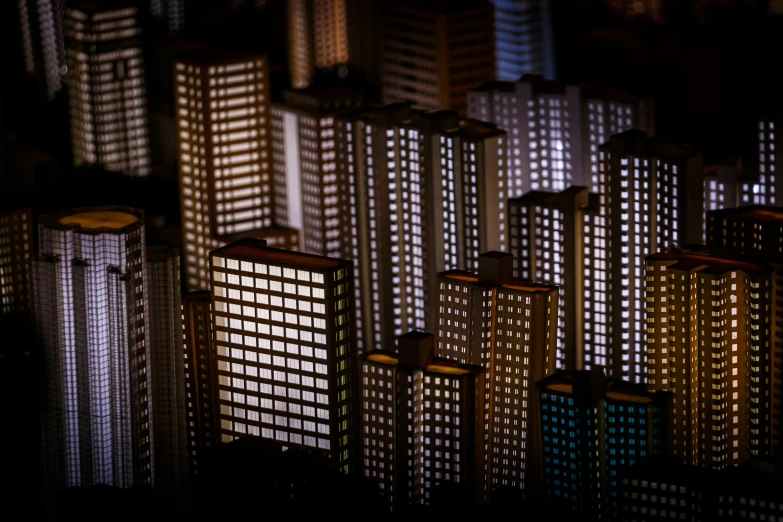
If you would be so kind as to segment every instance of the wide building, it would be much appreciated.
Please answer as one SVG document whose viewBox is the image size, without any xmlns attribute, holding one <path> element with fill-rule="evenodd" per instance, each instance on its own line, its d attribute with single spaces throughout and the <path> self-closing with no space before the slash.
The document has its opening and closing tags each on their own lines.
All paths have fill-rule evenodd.
<svg viewBox="0 0 783 522">
<path fill-rule="evenodd" d="M 210 255 L 211 288 L 213 304 L 212 326 L 216 355 L 221 442 L 228 442 L 247 434 L 276 440 L 290 445 L 315 449 L 329 456 L 334 467 L 346 473 L 359 469 L 358 376 L 354 329 L 352 265 L 349 261 L 305 254 L 267 247 L 263 240 L 247 238 L 213 251 Z"/>
<path fill-rule="evenodd" d="M 408 102 L 418 108 L 429 110 L 454 110 L 464 117 L 467 110 L 467 91 L 495 78 L 493 6 L 486 0 L 405 0 L 398 2 L 385 2 L 380 9 L 381 81 L 383 103 Z"/>
<path fill-rule="evenodd" d="M 651 135 L 655 133 L 654 106 L 652 98 L 631 95 L 626 92 L 547 81 L 537 75 L 526 75 L 517 81 L 493 81 L 474 88 L 467 95 L 468 117 L 494 123 L 509 133 L 510 197 L 519 197 L 529 190 L 563 191 L 572 185 L 587 186 L 591 192 L 599 192 L 599 147 L 613 135 L 632 129 L 640 129 Z"/>
<path fill-rule="evenodd" d="M 646 257 L 647 291 L 647 369 L 649 390 L 671 391 L 674 396 L 672 415 L 672 451 L 688 464 L 719 469 L 740 464 L 752 456 L 767 455 L 771 448 L 770 404 L 771 400 L 770 365 L 772 313 L 772 271 L 769 266 L 695 253 L 658 253 Z"/>
<path fill-rule="evenodd" d="M 558 290 L 555 286 L 527 282 L 512 277 L 513 266 L 510 253 L 489 252 L 481 255 L 478 274 L 453 270 L 439 274 L 437 343 L 434 356 L 465 364 L 478 365 L 483 368 L 483 390 L 477 390 L 476 419 L 477 498 L 490 502 L 498 488 L 521 491 L 528 498 L 535 498 L 540 492 L 540 464 L 541 440 L 536 425 L 538 417 L 538 398 L 535 383 L 555 371 Z"/>
<path fill-rule="evenodd" d="M 398 338 L 398 345 L 395 351 L 376 350 L 362 355 L 362 427 L 364 476 L 377 481 L 380 492 L 385 496 L 391 509 L 397 511 L 409 504 L 430 504 L 434 488 L 455 485 L 464 498 L 471 499 L 475 496 L 475 389 L 482 368 L 433 357 L 434 335 L 421 332 L 409 332 Z"/>
<path fill-rule="evenodd" d="M 151 165 L 141 20 L 138 8 L 124 3 L 105 4 L 83 0 L 69 2 L 65 10 L 64 25 L 73 156 L 75 165 L 95 165 L 113 171 L 135 176 L 143 176 L 150 173 Z"/>
<path fill-rule="evenodd" d="M 451 110 L 429 113 L 413 110 L 406 104 L 392 104 L 376 109 L 360 109 L 341 116 L 337 123 L 338 180 L 345 252 L 342 257 L 354 260 L 357 296 L 358 346 L 361 351 L 394 347 L 396 337 L 407 331 L 430 329 L 435 315 L 433 297 L 437 294 L 436 272 L 448 269 L 476 269 L 479 252 L 507 249 L 506 137 L 504 132 L 489 124 L 472 120 L 461 120 Z"/>
<path fill-rule="evenodd" d="M 186 482 L 184 435 L 184 385 L 182 381 L 181 330 L 179 323 L 179 266 L 175 252 L 151 250 L 147 258 L 142 212 L 119 207 L 99 207 L 43 216 L 39 224 L 39 253 L 34 260 L 36 325 L 43 345 L 46 386 L 44 393 L 44 448 L 47 464 L 47 487 L 55 489 L 103 484 L 123 488 L 142 485 L 160 487 L 173 502 Z"/>
</svg>

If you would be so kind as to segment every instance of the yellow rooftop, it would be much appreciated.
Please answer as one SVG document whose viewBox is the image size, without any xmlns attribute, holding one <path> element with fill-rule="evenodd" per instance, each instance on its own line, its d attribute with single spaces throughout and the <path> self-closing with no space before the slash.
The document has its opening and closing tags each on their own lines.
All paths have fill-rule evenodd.
<svg viewBox="0 0 783 522">
<path fill-rule="evenodd" d="M 130 213 L 110 210 L 104 211 L 94 211 L 82 212 L 65 216 L 59 219 L 59 222 L 64 225 L 76 224 L 86 229 L 99 229 L 103 228 L 112 229 L 119 229 L 139 221 L 138 217 Z"/>
</svg>

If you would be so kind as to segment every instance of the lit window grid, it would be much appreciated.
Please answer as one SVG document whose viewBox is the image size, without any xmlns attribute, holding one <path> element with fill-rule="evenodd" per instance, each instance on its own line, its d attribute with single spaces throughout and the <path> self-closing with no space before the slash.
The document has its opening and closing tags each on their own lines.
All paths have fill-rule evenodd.
<svg viewBox="0 0 783 522">
<path fill-rule="evenodd" d="M 388 498 L 390 504 L 394 505 L 399 499 L 400 491 L 395 490 L 395 479 L 398 472 L 395 467 L 399 449 L 396 444 L 397 416 L 396 397 L 397 372 L 395 366 L 365 361 L 362 368 L 362 413 L 364 475 L 378 483 L 380 493 Z M 399 399 L 408 401 L 407 396 Z M 409 376 L 400 376 L 405 380 Z"/>
<path fill-rule="evenodd" d="M 545 47 L 548 43 L 542 38 L 536 42 L 535 35 L 542 35 L 546 34 L 545 30 L 541 27 L 546 21 L 541 12 L 542 8 L 540 2 L 519 3 L 513 0 L 493 0 L 496 15 L 495 20 L 495 30 L 497 42 L 496 57 L 497 77 L 502 80 L 515 81 L 525 74 L 530 73 L 547 75 L 547 70 L 554 68 L 552 63 L 547 63 Z"/>
<path fill-rule="evenodd" d="M 351 457 L 352 410 L 350 296 L 349 271 L 344 268 L 324 274 L 266 264 L 226 259 L 212 255 L 213 310 L 222 440 L 227 442 L 246 433 L 302 446 L 315 447 L 338 458 L 342 469 L 347 469 Z M 296 324 L 298 328 L 292 328 L 275 324 Z M 330 331 L 331 322 L 342 327 Z M 292 279 L 309 284 L 293 284 Z M 299 315 L 283 310 L 298 310 Z"/>
<path fill-rule="evenodd" d="M 63 85 L 62 71 L 65 64 L 65 54 L 61 19 L 62 15 L 62 4 L 50 0 L 42 1 L 18 0 L 20 28 L 24 58 L 25 68 L 29 74 L 43 76 L 44 89 L 49 100 L 53 99 Z"/>
<path fill-rule="evenodd" d="M 47 447 L 56 466 L 57 484 L 64 487 L 104 484 L 125 488 L 137 484 L 154 484 L 154 468 L 151 459 L 150 363 L 146 351 L 149 333 L 144 265 L 143 226 L 123 234 L 84 234 L 48 227 L 42 222 L 39 233 L 41 253 L 54 255 L 34 261 L 36 314 L 40 335 L 47 349 L 47 367 L 54 369 L 48 376 L 48 397 L 57 397 L 59 404 L 51 409 L 46 420 Z M 76 259 L 77 251 L 79 259 L 91 260 L 74 270 L 68 260 Z M 80 438 L 92 432 L 90 451 L 84 449 Z M 84 362 L 81 342 L 91 347 Z M 89 402 L 90 416 L 82 416 L 85 400 Z M 78 369 L 89 363 L 91 370 L 88 376 Z M 128 267 L 125 273 L 111 269 L 118 266 Z M 129 361 L 126 355 L 129 345 L 133 355 Z M 117 303 L 136 303 L 127 308 Z M 139 416 L 132 416 L 131 411 L 144 412 Z M 108 416 L 109 411 L 126 413 Z M 80 323 L 87 327 L 78 333 Z"/>
<path fill-rule="evenodd" d="M 584 316 L 583 351 L 583 368 L 588 370 L 595 366 L 608 367 L 610 363 L 612 339 L 611 322 L 611 296 L 610 262 L 606 236 L 605 217 L 592 213 L 583 214 L 584 232 L 583 258 L 584 262 L 583 294 Z"/>
<path fill-rule="evenodd" d="M 775 123 L 771 121 L 760 121 L 758 132 L 759 150 L 758 154 L 759 176 L 759 182 L 753 187 L 754 191 L 754 197 L 753 204 L 777 206 L 778 198 L 776 191 L 777 187 L 776 156 L 776 136 Z"/>
<path fill-rule="evenodd" d="M 33 244 L 32 215 L 29 210 L 21 210 L 0 214 L 0 311 L 4 314 L 19 313 L 29 311 L 30 307 L 30 265 L 33 252 Z"/>
</svg>

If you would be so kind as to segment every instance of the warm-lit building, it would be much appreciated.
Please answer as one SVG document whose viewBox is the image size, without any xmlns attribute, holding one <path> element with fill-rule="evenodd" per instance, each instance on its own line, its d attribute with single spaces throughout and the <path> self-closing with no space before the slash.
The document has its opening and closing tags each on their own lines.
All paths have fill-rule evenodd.
<svg viewBox="0 0 783 522">
<path fill-rule="evenodd" d="M 354 331 L 352 266 L 349 261 L 305 254 L 267 247 L 263 240 L 247 238 L 213 251 L 210 256 L 211 289 L 213 306 L 212 321 L 221 423 L 221 441 L 226 442 L 247 434 L 276 440 L 295 446 L 313 448 L 329 456 L 335 468 L 345 472 L 358 470 L 359 432 L 358 374 Z"/>
<path fill-rule="evenodd" d="M 182 322 L 183 328 L 186 425 L 188 456 L 188 465 L 192 481 L 198 480 L 200 465 L 205 451 L 219 441 L 219 425 L 215 368 L 216 366 L 212 338 L 211 315 L 211 295 L 207 290 L 184 295 L 182 299 Z"/>
<path fill-rule="evenodd" d="M 688 520 L 694 522 L 753 520 L 780 521 L 783 517 L 783 502 L 780 495 L 783 485 L 779 464 L 757 459 L 752 460 L 740 466 L 718 471 L 685 465 L 676 457 L 655 456 L 646 458 L 622 471 L 617 495 L 618 501 L 618 518 L 631 522 L 661 522 L 675 520 Z"/>
<path fill-rule="evenodd" d="M 509 199 L 509 221 L 510 251 L 514 258 L 514 274 L 522 279 L 559 286 L 557 351 L 556 364 L 557 369 L 591 369 L 594 365 L 606 367 L 609 348 L 606 284 L 610 278 L 606 262 L 605 235 L 606 231 L 599 210 L 597 194 L 589 194 L 587 187 L 571 187 L 559 193 L 532 191 L 519 198 Z"/>
<path fill-rule="evenodd" d="M 609 347 L 608 375 L 634 382 L 644 382 L 646 378 L 645 365 L 647 338 L 645 291 L 646 287 L 644 257 L 683 244 L 700 242 L 703 232 L 703 163 L 701 155 L 645 136 L 644 132 L 633 130 L 613 136 L 610 141 L 599 148 L 599 207 L 606 233 L 606 268 L 611 277 L 605 287 L 609 295 L 608 303 Z"/>
<path fill-rule="evenodd" d="M 539 74 L 549 79 L 554 79 L 556 75 L 552 23 L 551 2 L 540 0 L 491 0 L 495 9 L 495 46 L 497 78 L 504 81 L 515 81 L 526 74 Z"/>
<path fill-rule="evenodd" d="M 296 249 L 311 254 L 338 257 L 344 253 L 343 242 L 346 238 L 341 233 L 341 215 L 337 169 L 335 134 L 335 115 L 339 112 L 361 106 L 365 96 L 363 91 L 345 86 L 327 86 L 285 91 L 283 103 L 274 104 L 271 109 L 272 127 L 272 152 L 274 171 L 274 219 L 277 224 L 299 230 L 301 243 Z"/>
<path fill-rule="evenodd" d="M 614 519 L 617 512 L 617 489 L 618 471 L 649 455 L 666 453 L 667 447 L 668 427 L 667 423 L 670 395 L 665 393 L 652 394 L 642 385 L 605 378 L 601 369 L 592 371 L 556 372 L 539 382 L 543 467 L 544 499 L 569 507 L 585 519 L 601 520 Z"/>
<path fill-rule="evenodd" d="M 31 285 L 31 259 L 34 253 L 34 234 L 31 209 L 20 209 L 6 212 L 0 212 L 0 313 L 4 314 L 27 313 L 31 311 L 32 290 Z"/>
<path fill-rule="evenodd" d="M 506 157 L 505 134 L 492 125 L 472 120 L 460 120 L 453 111 L 427 112 L 412 110 L 408 104 L 391 104 L 377 109 L 360 109 L 340 116 L 337 122 L 338 185 L 343 188 L 340 193 L 345 257 L 354 260 L 357 296 L 358 344 L 360 351 L 393 348 L 396 337 L 407 331 L 431 329 L 437 272 L 448 269 L 476 269 L 479 251 L 506 250 Z"/>
<path fill-rule="evenodd" d="M 647 292 L 647 369 L 649 390 L 672 391 L 674 398 L 672 413 L 672 451 L 688 464 L 719 469 L 739 464 L 752 456 L 767 454 L 771 447 L 770 408 L 770 365 L 772 313 L 772 271 L 769 266 L 694 253 L 658 253 L 646 257 Z"/>
<path fill-rule="evenodd" d="M 653 136 L 655 128 L 653 100 L 619 91 L 578 86 L 546 81 L 541 76 L 527 75 L 516 81 L 490 82 L 472 89 L 467 95 L 468 113 L 469 117 L 494 123 L 509 133 L 510 197 L 518 197 L 531 190 L 562 191 L 572 185 L 586 186 L 596 193 L 599 185 L 598 148 L 613 135 L 632 129 L 641 129 Z"/>
<path fill-rule="evenodd" d="M 464 117 L 467 109 L 466 91 L 495 78 L 493 6 L 486 0 L 405 0 L 398 2 L 386 2 L 380 9 L 381 83 L 383 103 L 409 102 L 415 107 L 428 110 L 454 110 Z"/>
<path fill-rule="evenodd" d="M 783 443 L 783 433 L 780 426 L 783 421 L 783 210 L 774 207 L 748 206 L 734 209 L 730 208 L 709 212 L 707 218 L 707 244 L 712 248 L 728 250 L 747 259 L 752 258 L 771 264 L 773 271 L 771 311 L 773 319 L 770 325 L 771 331 L 770 377 L 772 386 L 771 397 L 772 443 L 777 452 Z"/>
<path fill-rule="evenodd" d="M 558 287 L 514 279 L 511 253 L 488 252 L 480 256 L 478 274 L 454 270 L 438 274 L 438 320 L 435 356 L 465 364 L 482 365 L 484 390 L 477 392 L 476 419 L 477 497 L 491 502 L 493 492 L 498 488 L 524 491 L 524 495 L 536 495 L 541 470 L 539 459 L 541 448 L 540 434 L 537 429 L 538 405 L 535 383 L 555 371 Z"/>
<path fill-rule="evenodd" d="M 141 23 L 138 7 L 122 7 L 83 0 L 68 3 L 65 9 L 64 28 L 66 40 L 66 51 L 71 129 L 74 161 L 75 165 L 98 165 L 108 170 L 139 176 L 147 175 L 151 168 L 147 105 Z"/>
<path fill-rule="evenodd" d="M 44 394 L 44 439 L 48 485 L 54 489 L 101 484 L 124 488 L 141 485 L 177 488 L 186 477 L 180 475 L 184 461 L 184 385 L 181 379 L 181 329 L 178 324 L 179 288 L 176 254 L 153 250 L 146 254 L 143 217 L 139 211 L 118 207 L 99 207 L 43 216 L 39 224 L 39 252 L 34 261 L 35 321 L 45 353 L 46 383 Z"/>
<path fill-rule="evenodd" d="M 25 68 L 28 74 L 36 76 L 42 80 L 43 91 L 48 99 L 52 99 L 61 89 L 65 82 L 66 66 L 63 31 L 63 2 L 58 0 L 18 0 L 17 4 L 19 17 L 19 25 Z"/>
<path fill-rule="evenodd" d="M 180 156 L 179 160 L 181 205 L 183 229 L 183 248 L 187 278 L 186 283 L 189 291 L 209 289 L 208 252 L 230 242 L 222 237 L 237 233 L 246 234 L 273 226 L 272 172 L 268 67 L 265 55 L 241 51 L 197 51 L 177 60 L 175 67 L 175 96 Z"/>
<path fill-rule="evenodd" d="M 475 449 L 474 445 L 476 380 L 481 371 L 481 367 L 459 364 L 452 360 L 433 358 L 434 338 L 432 334 L 410 332 L 399 337 L 396 351 L 376 350 L 362 355 L 362 427 L 364 476 L 378 482 L 379 490 L 387 499 L 391 508 L 397 510 L 408 504 L 429 504 L 433 487 L 449 484 L 456 485 L 465 499 L 475 496 Z"/>
</svg>

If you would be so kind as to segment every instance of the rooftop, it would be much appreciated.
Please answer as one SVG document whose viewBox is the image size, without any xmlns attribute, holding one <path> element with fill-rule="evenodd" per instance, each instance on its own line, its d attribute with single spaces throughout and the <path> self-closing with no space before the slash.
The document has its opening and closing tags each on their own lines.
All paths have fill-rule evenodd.
<svg viewBox="0 0 783 522">
<path fill-rule="evenodd" d="M 669 265 L 669 269 L 688 271 L 698 271 L 714 275 L 721 274 L 734 270 L 743 271 L 749 274 L 758 274 L 770 272 L 770 268 L 763 264 L 753 263 L 713 255 L 692 253 L 668 252 L 662 252 L 647 256 L 646 261 L 650 262 L 663 261 L 674 261 Z"/>
<path fill-rule="evenodd" d="M 71 213 L 61 214 L 58 219 L 55 217 L 57 223 L 82 229 L 95 231 L 104 230 L 112 230 L 116 231 L 141 221 L 141 217 L 130 212 L 118 209 L 107 208 L 101 209 L 78 211 Z M 42 221 L 46 221 L 45 217 Z"/>
<path fill-rule="evenodd" d="M 228 258 L 274 264 L 316 271 L 327 271 L 342 267 L 350 263 L 349 261 L 286 250 L 268 247 L 265 241 L 253 238 L 244 238 L 211 252 L 213 256 L 217 255 Z"/>
<path fill-rule="evenodd" d="M 476 374 L 482 369 L 476 366 L 457 363 L 456 361 L 437 357 L 432 359 L 432 363 L 420 369 L 433 373 L 456 375 Z M 366 360 L 378 363 L 392 366 L 400 364 L 399 360 L 395 352 L 384 350 L 374 350 L 363 355 Z"/>
<path fill-rule="evenodd" d="M 198 49 L 181 52 L 176 58 L 175 62 L 187 63 L 203 65 L 208 64 L 226 64 L 246 62 L 254 60 L 267 60 L 264 54 L 241 49 L 224 49 Z"/>
<path fill-rule="evenodd" d="M 772 222 L 778 222 L 783 224 L 783 208 L 758 205 L 750 205 L 737 208 L 728 208 L 712 211 L 714 214 L 722 216 L 731 216 L 741 218 L 754 219 L 759 221 Z"/>
<path fill-rule="evenodd" d="M 513 278 L 508 283 L 501 285 L 503 288 L 531 292 L 540 292 L 547 293 L 558 287 L 555 285 L 550 285 L 539 283 L 534 283 L 530 281 L 521 279 Z M 462 281 L 475 284 L 486 284 L 480 282 L 478 278 L 475 274 L 466 271 L 456 270 L 441 272 L 440 275 L 446 278 Z"/>
</svg>

